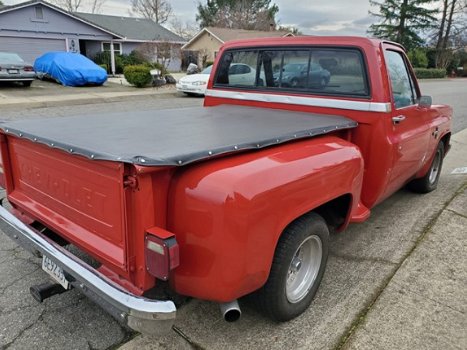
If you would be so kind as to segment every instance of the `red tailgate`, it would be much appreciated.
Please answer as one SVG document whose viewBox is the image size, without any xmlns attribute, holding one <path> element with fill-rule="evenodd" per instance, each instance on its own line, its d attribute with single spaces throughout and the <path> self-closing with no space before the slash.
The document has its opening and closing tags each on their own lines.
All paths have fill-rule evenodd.
<svg viewBox="0 0 467 350">
<path fill-rule="evenodd" d="M 90 160 L 26 140 L 10 137 L 8 142 L 13 188 L 9 189 L 9 200 L 26 213 L 42 222 L 56 231 L 78 246 L 87 251 L 103 262 L 107 262 L 118 270 L 126 270 L 126 233 L 123 176 L 124 176 L 124 163 Z"/>
</svg>

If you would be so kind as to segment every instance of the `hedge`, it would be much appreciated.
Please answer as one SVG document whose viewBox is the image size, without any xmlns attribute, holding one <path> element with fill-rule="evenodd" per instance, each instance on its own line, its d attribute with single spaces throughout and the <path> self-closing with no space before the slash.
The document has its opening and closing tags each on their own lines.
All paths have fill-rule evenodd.
<svg viewBox="0 0 467 350">
<path fill-rule="evenodd" d="M 139 88 L 143 87 L 147 85 L 152 81 L 152 77 L 150 73 L 151 68 L 145 65 L 129 65 L 124 68 L 124 76 L 127 81 L 131 84 Z"/>
<path fill-rule="evenodd" d="M 446 76 L 446 70 L 444 69 L 436 69 L 418 68 L 414 68 L 415 73 L 417 78 L 419 79 L 440 78 L 445 78 Z"/>
</svg>

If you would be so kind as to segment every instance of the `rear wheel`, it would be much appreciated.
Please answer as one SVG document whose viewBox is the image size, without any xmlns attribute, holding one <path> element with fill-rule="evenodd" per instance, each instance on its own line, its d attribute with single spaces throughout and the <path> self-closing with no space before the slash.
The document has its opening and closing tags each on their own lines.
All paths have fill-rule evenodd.
<svg viewBox="0 0 467 350">
<path fill-rule="evenodd" d="M 409 188 L 415 192 L 420 193 L 427 193 L 432 191 L 436 189 L 438 184 L 439 179 L 442 167 L 444 155 L 444 144 L 441 140 L 438 145 L 433 159 L 429 169 L 427 173 L 424 177 L 417 179 L 413 180 L 408 184 Z"/>
<path fill-rule="evenodd" d="M 256 292 L 257 301 L 258 305 L 265 314 L 277 321 L 286 321 L 296 317 L 306 311 L 318 289 L 323 276 L 328 255 L 329 239 L 329 230 L 323 218 L 315 213 L 309 213 L 291 223 L 283 233 L 278 243 L 268 280 L 261 290 Z"/>
<path fill-rule="evenodd" d="M 30 87 L 32 83 L 32 81 L 23 81 L 22 84 L 24 87 Z"/>
</svg>

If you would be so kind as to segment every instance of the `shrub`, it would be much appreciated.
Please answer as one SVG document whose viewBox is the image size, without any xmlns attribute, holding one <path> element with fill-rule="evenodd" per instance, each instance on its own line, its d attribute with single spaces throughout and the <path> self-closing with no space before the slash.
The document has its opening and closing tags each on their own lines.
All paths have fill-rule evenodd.
<svg viewBox="0 0 467 350">
<path fill-rule="evenodd" d="M 99 66 L 105 70 L 107 72 L 108 72 L 108 68 L 107 64 L 99 64 Z"/>
<path fill-rule="evenodd" d="M 415 48 L 417 49 L 413 49 L 408 52 L 408 57 L 413 67 L 420 68 L 427 68 L 428 64 L 428 58 L 426 53 L 424 49 L 420 48 Z"/>
<path fill-rule="evenodd" d="M 139 88 L 143 87 L 147 85 L 152 81 L 152 77 L 150 73 L 151 68 L 145 65 L 129 65 L 124 68 L 124 76 L 127 81 L 131 84 Z"/>
<path fill-rule="evenodd" d="M 214 61 L 207 61 L 204 63 L 204 67 L 207 67 L 213 65 Z"/>
<path fill-rule="evenodd" d="M 414 68 L 415 73 L 417 78 L 419 79 L 440 78 L 445 78 L 446 76 L 446 70 L 444 69 L 436 69 L 418 68 Z"/>
<path fill-rule="evenodd" d="M 110 52 L 99 52 L 94 56 L 93 60 L 96 64 L 100 65 L 105 64 L 109 69 L 110 71 L 111 65 L 111 57 Z M 123 58 L 122 60 L 122 55 L 115 55 L 115 66 L 116 74 L 120 74 L 123 73 L 124 65 Z"/>
</svg>

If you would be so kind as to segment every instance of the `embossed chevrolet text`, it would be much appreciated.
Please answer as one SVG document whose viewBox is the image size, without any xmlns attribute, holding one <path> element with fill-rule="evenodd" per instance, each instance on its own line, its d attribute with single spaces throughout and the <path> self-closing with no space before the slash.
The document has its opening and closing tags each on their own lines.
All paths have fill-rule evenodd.
<svg viewBox="0 0 467 350">
<path fill-rule="evenodd" d="M 99 191 L 93 189 L 89 186 L 83 186 L 78 184 L 70 173 L 64 171 L 60 172 L 60 177 L 57 172 L 52 172 L 36 164 L 32 163 L 21 157 L 20 168 L 20 181 L 24 184 L 51 197 L 80 211 L 90 216 L 100 220 L 105 220 L 105 212 L 104 212 L 107 196 Z"/>
</svg>

